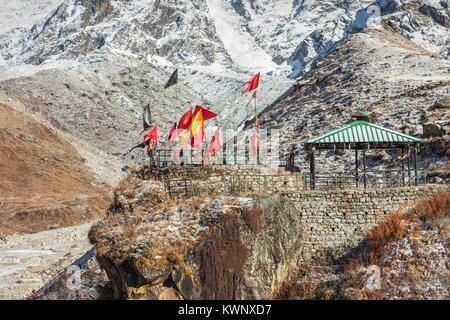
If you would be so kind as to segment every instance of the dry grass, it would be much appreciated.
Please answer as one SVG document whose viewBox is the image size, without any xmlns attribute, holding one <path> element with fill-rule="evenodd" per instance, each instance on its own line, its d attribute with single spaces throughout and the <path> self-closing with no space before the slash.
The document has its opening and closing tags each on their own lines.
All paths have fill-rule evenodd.
<svg viewBox="0 0 450 320">
<path fill-rule="evenodd" d="M 32 233 L 46 230 L 55 225 L 62 227 L 76 225 L 96 220 L 103 217 L 111 201 L 110 188 L 99 184 L 85 166 L 80 155 L 73 146 L 55 133 L 29 117 L 5 105 L 0 103 L 0 233 L 6 234 L 21 233 Z"/>
<path fill-rule="evenodd" d="M 422 222 L 425 226 L 430 227 L 434 227 L 440 225 L 444 218 L 448 217 L 450 214 L 450 192 L 440 192 L 435 195 L 429 199 L 423 201 L 413 208 L 411 213 Z"/>
</svg>

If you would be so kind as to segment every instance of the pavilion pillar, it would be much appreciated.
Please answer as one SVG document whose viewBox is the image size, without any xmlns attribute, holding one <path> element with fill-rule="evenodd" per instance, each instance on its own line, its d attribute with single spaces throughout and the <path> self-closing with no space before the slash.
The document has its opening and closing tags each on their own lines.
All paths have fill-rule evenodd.
<svg viewBox="0 0 450 320">
<path fill-rule="evenodd" d="M 310 152 L 311 152 L 310 157 L 310 188 L 313 190 L 315 190 L 315 148 L 312 148 Z"/>
<path fill-rule="evenodd" d="M 407 166 L 408 168 L 408 186 L 410 186 L 411 182 L 411 173 L 410 154 L 409 150 L 410 151 L 408 147 L 408 158 L 407 156 L 408 160 Z"/>
<path fill-rule="evenodd" d="M 368 187 L 367 186 L 366 171 L 366 150 L 364 147 L 363 152 L 363 167 L 364 183 L 364 188 Z"/>
<path fill-rule="evenodd" d="M 402 182 L 403 186 L 405 186 L 405 182 L 404 165 L 404 158 L 403 160 L 404 154 L 404 147 L 402 147 L 401 150 L 402 151 L 401 154 L 401 168 Z"/>
<path fill-rule="evenodd" d="M 415 177 L 415 181 L 417 187 L 419 184 L 419 180 L 417 164 L 418 164 L 417 157 L 417 144 L 415 144 L 414 147 L 414 161 Z"/>
<path fill-rule="evenodd" d="M 356 185 L 357 189 L 359 187 L 359 183 L 358 179 L 359 181 L 358 168 L 358 149 L 355 143 L 355 173 Z"/>
</svg>

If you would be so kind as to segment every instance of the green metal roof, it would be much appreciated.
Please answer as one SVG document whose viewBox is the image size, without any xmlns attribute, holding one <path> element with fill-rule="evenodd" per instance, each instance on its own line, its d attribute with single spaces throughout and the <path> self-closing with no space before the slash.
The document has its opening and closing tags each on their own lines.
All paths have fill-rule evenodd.
<svg viewBox="0 0 450 320">
<path fill-rule="evenodd" d="M 375 125 L 366 121 L 358 120 L 360 121 L 355 121 L 349 124 L 313 139 L 306 142 L 308 144 L 333 143 L 390 143 L 388 142 L 397 143 L 409 143 L 422 142 L 423 140 L 401 133 Z"/>
</svg>

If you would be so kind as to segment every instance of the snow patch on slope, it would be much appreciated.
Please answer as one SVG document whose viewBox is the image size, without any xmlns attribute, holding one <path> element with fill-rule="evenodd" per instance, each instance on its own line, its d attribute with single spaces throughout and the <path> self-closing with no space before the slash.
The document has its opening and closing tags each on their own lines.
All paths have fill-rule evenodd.
<svg viewBox="0 0 450 320">
<path fill-rule="evenodd" d="M 35 24 L 41 21 L 63 1 L 61 0 L 2 0 L 0 3 L 0 34 L 3 34 L 15 28 L 30 28 Z"/>
</svg>

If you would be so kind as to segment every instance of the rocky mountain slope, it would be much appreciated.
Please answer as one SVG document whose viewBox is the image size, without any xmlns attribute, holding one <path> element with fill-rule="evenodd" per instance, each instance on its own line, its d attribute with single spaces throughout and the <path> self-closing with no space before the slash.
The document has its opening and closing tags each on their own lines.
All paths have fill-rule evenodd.
<svg viewBox="0 0 450 320">
<path fill-rule="evenodd" d="M 46 18 L 29 29 L 12 28 L 0 36 L 0 55 L 3 60 L 3 79 L 31 74 L 39 70 L 57 67 L 64 68 L 80 63 L 86 65 L 96 62 L 132 60 L 153 64 L 168 71 L 181 67 L 180 79 L 194 90 L 220 114 L 226 126 L 241 128 L 243 123 L 252 116 L 251 110 L 242 110 L 249 98 L 239 95 L 241 85 L 257 72 L 263 72 L 258 107 L 260 111 L 288 89 L 292 83 L 287 77 L 296 78 L 309 70 L 313 62 L 324 57 L 349 35 L 358 32 L 371 25 L 383 23 L 434 53 L 443 57 L 448 56 L 448 1 L 407 1 L 393 0 L 371 1 L 309 1 L 237 0 L 229 2 L 213 0 L 180 1 L 175 3 L 167 0 L 103 1 L 62 1 Z"/>
<path fill-rule="evenodd" d="M 280 129 L 281 149 L 286 151 L 295 148 L 297 154 L 298 164 L 306 166 L 303 143 L 310 139 L 318 136 L 351 121 L 351 115 L 359 109 L 368 114 L 372 122 L 385 127 L 419 137 L 423 134 L 422 125 L 428 123 L 438 123 L 442 125 L 448 123 L 450 110 L 445 103 L 439 108 L 437 101 L 443 101 L 450 96 L 450 60 L 439 58 L 422 47 L 387 28 L 381 26 L 351 35 L 322 60 L 316 63 L 311 70 L 298 80 L 296 84 L 275 102 L 260 113 L 260 123 L 263 128 Z M 342 167 L 342 161 L 336 161 L 336 154 L 331 151 L 319 158 L 318 170 L 333 167 Z M 440 166 L 448 160 L 447 148 L 444 143 L 443 149 L 428 153 L 426 157 L 430 156 L 429 160 Z M 353 156 L 348 153 L 344 157 L 344 164 L 349 164 Z M 397 160 L 398 154 L 391 154 L 387 159 Z"/>
<path fill-rule="evenodd" d="M 0 104 L 0 178 L 2 182 L 0 186 L 0 233 L 7 234 L 21 232 L 36 232 L 49 229 L 83 223 L 97 219 L 103 215 L 110 203 L 109 186 L 98 183 L 85 166 L 82 158 L 70 144 L 56 134 L 32 119 L 5 105 Z"/>
<path fill-rule="evenodd" d="M 304 72 L 304 67 L 325 54 L 350 33 L 359 32 L 372 20 L 391 15 L 390 24 L 400 32 L 408 33 L 410 38 L 434 48 L 435 53 L 447 56 L 448 39 L 443 39 L 438 35 L 445 35 L 448 27 L 448 1 L 415 1 L 386 0 L 380 1 L 291 1 L 255 0 L 249 1 L 237 0 L 229 2 L 213 0 L 178 1 L 179 2 L 149 0 L 131 1 L 86 1 L 62 1 L 47 18 L 23 33 L 22 37 L 13 40 L 7 36 L 1 47 L 3 57 L 11 64 L 40 64 L 47 61 L 74 59 L 89 61 L 100 61 L 122 55 L 143 59 L 147 58 L 181 65 L 208 65 L 215 64 L 229 67 L 236 71 L 291 73 L 294 77 Z M 417 31 L 423 31 L 424 36 L 420 37 Z"/>
<path fill-rule="evenodd" d="M 172 125 L 189 106 L 193 106 L 201 101 L 197 94 L 182 84 L 178 84 L 178 89 L 170 88 L 165 91 L 161 90 L 169 75 L 148 64 L 127 63 L 120 64 L 101 63 L 86 67 L 80 66 L 76 68 L 44 70 L 30 77 L 11 79 L 0 83 L 0 100 L 29 115 L 48 126 L 71 143 L 86 160 L 86 164 L 90 167 L 99 180 L 114 185 L 125 175 L 122 169 L 136 155 L 142 162 L 147 156 L 142 149 L 136 150 L 126 158 L 122 155 L 129 149 L 142 141 L 142 112 L 147 103 L 151 105 L 153 121 L 157 124 L 162 146 Z"/>
</svg>

